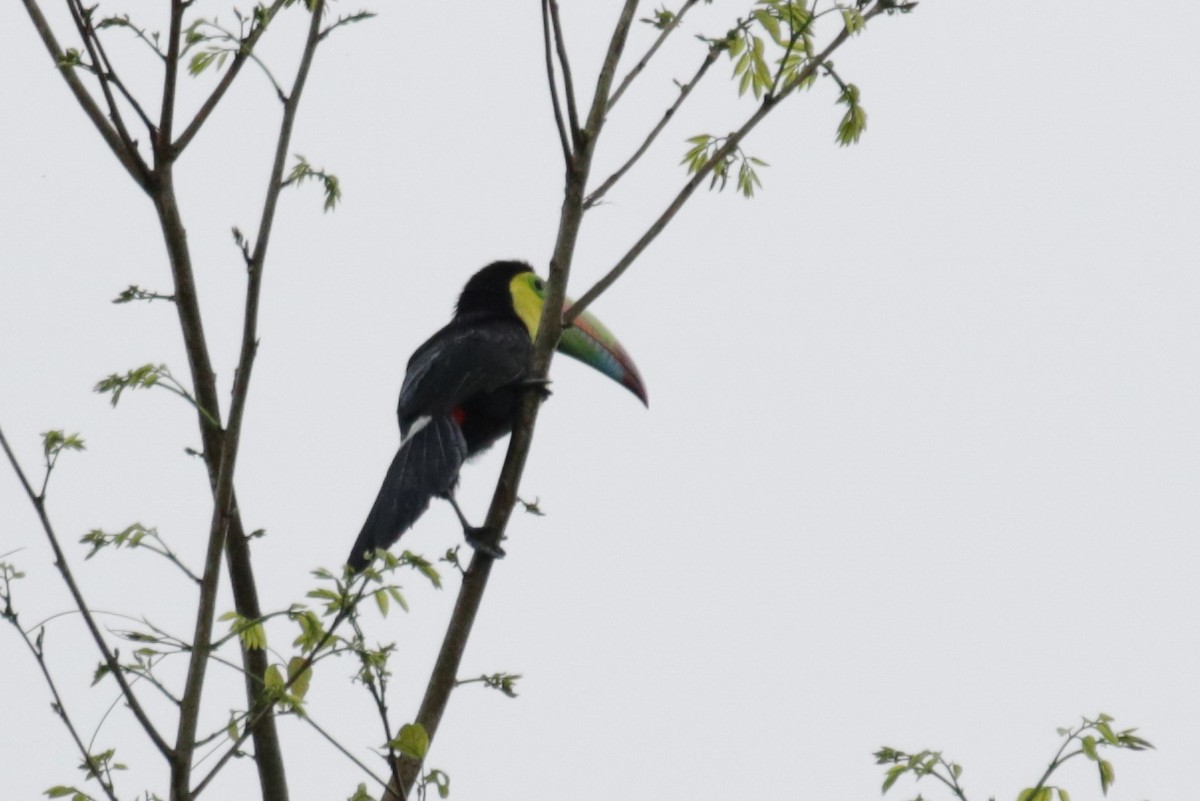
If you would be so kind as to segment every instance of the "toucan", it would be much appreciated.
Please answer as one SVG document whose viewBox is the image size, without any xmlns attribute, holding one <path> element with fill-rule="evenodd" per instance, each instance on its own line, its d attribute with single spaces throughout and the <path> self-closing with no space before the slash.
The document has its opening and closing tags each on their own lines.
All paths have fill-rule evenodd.
<svg viewBox="0 0 1200 801">
<path fill-rule="evenodd" d="M 477 271 L 462 289 L 452 321 L 423 343 L 409 358 L 399 397 L 398 410 L 401 444 L 350 554 L 347 565 L 356 572 L 368 565 L 376 550 L 388 548 L 424 513 L 433 497 L 446 498 L 453 506 L 469 543 L 494 557 L 504 556 L 494 535 L 483 528 L 470 527 L 453 497 L 462 464 L 512 430 L 519 400 L 530 386 L 548 395 L 545 383 L 531 380 L 533 347 L 546 297 L 545 283 L 526 262 L 499 260 Z M 648 406 L 645 384 L 631 358 L 597 318 L 584 311 L 564 332 L 556 348 L 619 382 Z"/>
</svg>

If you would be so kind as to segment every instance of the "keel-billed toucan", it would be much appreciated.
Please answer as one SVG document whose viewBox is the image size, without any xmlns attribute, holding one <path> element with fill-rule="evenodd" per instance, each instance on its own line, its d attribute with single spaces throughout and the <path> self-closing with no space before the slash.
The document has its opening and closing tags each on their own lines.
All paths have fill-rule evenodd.
<svg viewBox="0 0 1200 801">
<path fill-rule="evenodd" d="M 367 565 L 374 550 L 390 546 L 419 518 L 435 495 L 454 502 L 453 495 L 462 463 L 511 431 L 522 391 L 529 386 L 533 346 L 544 304 L 544 282 L 524 262 L 503 261 L 490 264 L 471 277 L 460 295 L 453 320 L 423 344 L 410 356 L 397 407 L 402 442 L 347 562 L 356 572 Z M 557 349 L 586 363 L 622 384 L 646 404 L 647 398 L 639 372 L 618 342 L 594 317 L 584 311 L 562 335 Z M 503 555 L 493 536 L 469 526 L 455 505 L 469 542 L 495 556 Z"/>
</svg>

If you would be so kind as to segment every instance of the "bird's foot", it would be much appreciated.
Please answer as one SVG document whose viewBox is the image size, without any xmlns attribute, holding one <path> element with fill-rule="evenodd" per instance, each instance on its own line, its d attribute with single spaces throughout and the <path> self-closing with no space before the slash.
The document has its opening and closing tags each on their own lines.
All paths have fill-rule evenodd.
<svg viewBox="0 0 1200 801">
<path fill-rule="evenodd" d="M 495 559 L 501 559 L 505 557 L 506 553 L 500 544 L 501 537 L 496 529 L 485 527 L 465 526 L 464 531 L 465 539 L 473 548 Z"/>
<path fill-rule="evenodd" d="M 551 382 L 549 378 L 543 378 L 539 379 L 531 378 L 520 382 L 520 386 L 535 388 L 543 401 L 547 400 L 552 394 L 552 392 L 549 387 Z"/>
</svg>

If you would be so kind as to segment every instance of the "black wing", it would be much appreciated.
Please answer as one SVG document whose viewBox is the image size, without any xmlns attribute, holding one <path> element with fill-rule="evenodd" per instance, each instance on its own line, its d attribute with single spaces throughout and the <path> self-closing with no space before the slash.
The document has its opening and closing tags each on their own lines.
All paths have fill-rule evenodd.
<svg viewBox="0 0 1200 801">
<path fill-rule="evenodd" d="M 470 316 L 457 319 L 442 329 L 416 351 L 409 361 L 399 398 L 398 411 L 402 437 L 408 436 L 409 428 L 421 417 L 446 415 L 474 396 L 516 383 L 528 375 L 532 353 L 532 342 L 526 329 L 518 321 L 500 320 L 473 320 Z"/>
</svg>

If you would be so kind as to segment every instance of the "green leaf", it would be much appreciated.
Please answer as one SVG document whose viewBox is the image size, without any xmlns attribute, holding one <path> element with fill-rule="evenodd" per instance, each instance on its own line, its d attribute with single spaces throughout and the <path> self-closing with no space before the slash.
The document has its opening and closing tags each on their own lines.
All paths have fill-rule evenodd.
<svg viewBox="0 0 1200 801">
<path fill-rule="evenodd" d="M 375 801 L 374 797 L 368 793 L 366 785 L 361 782 L 357 787 L 355 793 L 347 801 Z"/>
<path fill-rule="evenodd" d="M 305 664 L 308 660 L 306 658 L 297 656 L 289 659 L 288 670 L 289 677 L 292 681 L 291 692 L 299 699 L 303 699 L 308 692 L 313 672 L 311 662 L 300 674 L 296 674 Z"/>
<path fill-rule="evenodd" d="M 272 664 L 267 669 L 264 674 L 264 684 L 267 690 L 273 693 L 279 693 L 283 689 L 285 682 L 283 675 L 278 665 Z"/>
<path fill-rule="evenodd" d="M 428 733 L 420 723 L 409 723 L 402 726 L 397 736 L 391 745 L 403 754 L 419 761 L 423 761 L 428 751 L 430 740 Z"/>
<path fill-rule="evenodd" d="M 85 449 L 85 444 L 78 433 L 66 435 L 63 430 L 51 430 L 42 433 L 44 455 L 48 458 L 56 455 L 64 450 L 80 451 Z"/>
<path fill-rule="evenodd" d="M 1067 791 L 1063 787 L 1058 787 L 1057 792 L 1059 797 L 1059 801 L 1071 801 L 1070 797 Z"/>
<path fill-rule="evenodd" d="M 907 769 L 906 765 L 900 764 L 889 768 L 886 774 L 885 779 L 882 785 L 882 793 L 886 794 L 899 778 Z"/>
<path fill-rule="evenodd" d="M 422 780 L 422 784 L 425 785 L 432 783 L 436 785 L 439 797 L 443 799 L 449 797 L 450 785 L 450 777 L 443 771 L 435 769 L 425 775 Z"/>
<path fill-rule="evenodd" d="M 865 18 L 857 9 L 851 8 L 842 8 L 841 11 L 847 33 L 854 35 L 858 33 L 864 29 L 866 22 Z"/>
<path fill-rule="evenodd" d="M 380 612 L 383 617 L 386 617 L 389 609 L 389 598 L 387 593 L 384 589 L 380 589 L 373 593 L 374 599 Z"/>
<path fill-rule="evenodd" d="M 201 51 L 194 54 L 188 64 L 188 72 L 193 76 L 198 76 L 208 68 L 214 61 L 218 55 L 217 51 L 211 50 L 206 51 Z"/>
<path fill-rule="evenodd" d="M 1103 760 L 1099 760 L 1098 763 L 1102 792 L 1106 795 L 1109 788 L 1115 781 L 1115 773 L 1110 762 Z"/>
<path fill-rule="evenodd" d="M 392 586 L 386 588 L 392 599 L 406 612 L 410 611 L 406 600 L 398 587 Z"/>
<path fill-rule="evenodd" d="M 1119 740 L 1106 721 L 1100 720 L 1094 726 L 1095 730 L 1099 732 L 1106 742 L 1113 745 L 1119 745 Z"/>
<path fill-rule="evenodd" d="M 1096 739 L 1090 735 L 1085 735 L 1081 740 L 1081 746 L 1084 753 L 1087 758 L 1096 762 L 1099 758 L 1096 748 Z"/>
<path fill-rule="evenodd" d="M 772 38 L 775 42 L 781 46 L 787 46 L 782 37 L 779 20 L 773 16 L 765 9 L 758 9 L 753 12 L 753 16 L 760 25 Z"/>
</svg>

